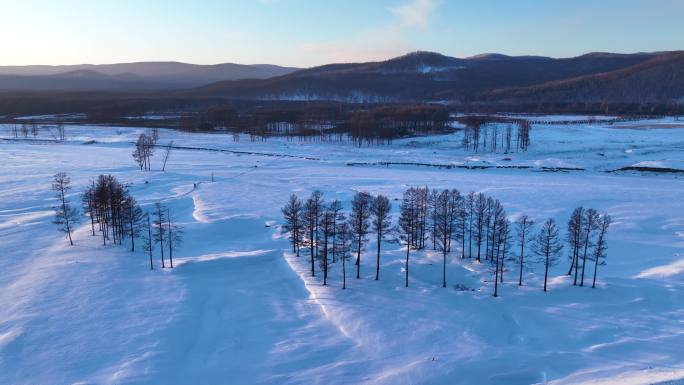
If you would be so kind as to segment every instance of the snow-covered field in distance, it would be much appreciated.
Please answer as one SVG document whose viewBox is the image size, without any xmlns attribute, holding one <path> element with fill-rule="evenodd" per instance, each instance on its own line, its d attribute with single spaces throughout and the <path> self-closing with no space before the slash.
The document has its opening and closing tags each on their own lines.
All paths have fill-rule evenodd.
<svg viewBox="0 0 684 385">
<path fill-rule="evenodd" d="M 509 154 L 463 153 L 460 134 L 403 139 L 386 146 L 356 147 L 347 143 L 300 142 L 277 139 L 252 142 L 244 135 L 238 143 L 226 134 L 192 134 L 162 129 L 159 143 L 233 151 L 174 150 L 164 173 L 159 171 L 162 156 L 156 155 L 152 172 L 140 172 L 131 157 L 132 143 L 143 129 L 81 126 L 67 126 L 67 143 L 0 142 L 0 324 L 0 383 L 15 384 L 252 384 L 576 384 L 646 384 L 684 379 L 684 174 L 605 172 L 633 165 L 684 169 L 684 127 L 672 118 L 619 125 L 533 126 L 530 152 Z M 507 271 L 500 298 L 493 298 L 488 267 L 451 256 L 448 267 L 448 289 L 440 288 L 440 255 L 429 250 L 412 254 L 411 287 L 403 288 L 403 251 L 398 243 L 384 243 L 380 281 L 374 281 L 373 242 L 369 244 L 362 263 L 363 280 L 350 279 L 348 290 L 340 291 L 339 264 L 333 265 L 330 287 L 308 276 L 306 257 L 294 258 L 280 229 L 280 209 L 291 192 L 304 197 L 314 189 L 323 190 L 326 200 L 341 199 L 347 208 L 355 191 L 386 194 L 392 201 L 394 218 L 403 189 L 420 185 L 483 192 L 501 200 L 510 216 L 526 213 L 539 221 L 552 216 L 563 225 L 577 204 L 609 212 L 615 221 L 609 233 L 608 265 L 600 269 L 598 289 L 572 287 L 565 275 L 567 261 L 552 269 L 550 293 L 541 292 L 539 269 L 529 272 L 521 289 Z M 129 184 L 131 192 L 146 209 L 159 200 L 170 206 L 187 232 L 175 270 L 149 270 L 145 253 L 130 253 L 126 247 L 102 246 L 98 237 L 91 237 L 85 218 L 75 234 L 75 247 L 70 247 L 52 223 L 51 176 L 61 170 L 73 177 L 73 204 L 91 179 L 106 172 Z M 494 166 L 487 169 L 441 168 L 386 162 Z M 542 167 L 584 169 L 551 172 Z M 456 290 L 458 284 L 473 291 Z"/>
</svg>

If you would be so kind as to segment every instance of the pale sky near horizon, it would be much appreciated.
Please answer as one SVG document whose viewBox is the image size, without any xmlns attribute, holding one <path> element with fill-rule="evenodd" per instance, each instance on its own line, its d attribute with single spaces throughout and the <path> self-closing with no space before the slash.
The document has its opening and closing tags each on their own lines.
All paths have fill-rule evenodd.
<svg viewBox="0 0 684 385">
<path fill-rule="evenodd" d="M 684 49 L 684 0 L 480 0 L 193 0 L 59 0 L 0 0 L 0 65 L 110 63 L 142 61 L 179 61 L 201 64 L 231 62 L 247 64 L 264 63 L 303 67 L 335 62 L 379 60 L 418 50 L 435 51 L 451 56 L 464 57 L 490 52 L 518 55 L 530 54 L 559 57 L 567 57 L 595 51 L 624 52 L 675 50 Z"/>
</svg>

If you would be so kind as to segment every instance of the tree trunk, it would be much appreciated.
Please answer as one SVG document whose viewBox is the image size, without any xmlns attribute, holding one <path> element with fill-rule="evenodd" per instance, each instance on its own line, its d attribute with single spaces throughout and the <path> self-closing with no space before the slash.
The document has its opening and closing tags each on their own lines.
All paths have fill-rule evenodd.
<svg viewBox="0 0 684 385">
<path fill-rule="evenodd" d="M 547 290 L 547 279 L 548 275 L 549 259 L 549 253 L 547 250 L 546 254 L 545 263 L 545 270 L 544 283 L 544 287 L 543 291 L 546 292 Z"/>
<path fill-rule="evenodd" d="M 446 257 L 447 253 L 446 250 L 446 246 L 444 246 L 443 251 L 443 272 L 442 287 L 445 288 L 446 288 Z"/>
<path fill-rule="evenodd" d="M 64 189 L 63 186 L 60 193 L 62 202 L 65 224 L 67 230 L 69 241 L 71 246 L 73 246 L 73 243 L 71 235 L 71 230 L 69 222 L 69 214 L 67 210 L 66 199 L 64 193 Z"/>
<path fill-rule="evenodd" d="M 520 265 L 519 278 L 519 286 L 522 286 L 523 269 L 524 263 L 524 236 L 523 234 L 521 245 Z"/>
<path fill-rule="evenodd" d="M 378 232 L 377 247 L 377 251 L 376 270 L 376 275 L 375 280 L 379 280 L 380 262 L 380 256 L 381 244 L 382 234 L 379 230 Z"/>
<path fill-rule="evenodd" d="M 408 287 L 409 271 L 409 260 L 410 246 L 410 242 L 411 241 L 407 240 L 406 248 L 407 248 L 406 256 L 405 269 L 405 287 Z"/>
<path fill-rule="evenodd" d="M 580 287 L 583 287 L 584 278 L 585 274 L 586 260 L 590 234 L 587 232 L 585 245 L 583 255 L 583 263 L 582 270 L 581 274 Z M 591 225 L 590 223 L 589 226 Z"/>
<path fill-rule="evenodd" d="M 89 210 L 90 214 L 91 224 L 92 236 L 95 236 L 94 224 L 93 211 L 92 209 Z"/>
<path fill-rule="evenodd" d="M 314 251 L 315 247 L 313 246 L 315 245 L 314 238 L 314 228 L 312 227 L 310 231 L 310 254 L 311 272 L 311 276 L 315 278 L 315 271 L 314 260 L 315 256 Z"/>
<path fill-rule="evenodd" d="M 499 258 L 497 253 L 495 264 L 496 262 L 495 273 L 495 284 L 494 297 L 498 297 L 498 285 L 499 277 L 498 279 L 499 271 Z"/>
<path fill-rule="evenodd" d="M 170 264 L 170 268 L 174 268 L 173 263 L 172 253 L 173 251 L 173 233 L 171 219 L 170 211 L 167 208 L 167 216 L 168 232 L 169 230 L 168 237 L 169 254 Z"/>
<path fill-rule="evenodd" d="M 327 286 L 328 268 L 328 238 L 327 234 L 324 234 L 324 242 L 323 259 L 324 257 L 323 264 L 323 279 L 324 277 L 323 284 L 325 286 Z"/>
<path fill-rule="evenodd" d="M 152 247 L 152 243 L 151 226 L 149 217 L 149 213 L 147 218 L 148 224 L 148 236 L 149 244 L 148 249 L 150 261 L 150 267 L 152 271 L 153 269 L 153 262 Z"/>
<path fill-rule="evenodd" d="M 342 262 L 343 278 L 343 284 L 342 289 L 346 289 L 346 264 L 345 260 L 346 258 L 343 254 L 342 258 Z"/>
<path fill-rule="evenodd" d="M 357 256 L 355 264 L 356 264 L 357 269 L 357 273 L 356 278 L 359 279 L 360 277 L 360 264 L 361 246 L 361 240 L 359 239 L 358 243 L 357 252 Z"/>
</svg>

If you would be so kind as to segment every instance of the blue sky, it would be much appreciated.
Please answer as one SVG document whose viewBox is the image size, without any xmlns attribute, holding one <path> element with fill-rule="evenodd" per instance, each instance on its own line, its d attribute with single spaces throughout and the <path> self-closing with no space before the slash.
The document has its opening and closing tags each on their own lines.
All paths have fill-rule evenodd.
<svg viewBox="0 0 684 385">
<path fill-rule="evenodd" d="M 415 50 L 437 51 L 452 56 L 464 57 L 487 52 L 496 52 L 514 55 L 531 54 L 564 57 L 595 51 L 628 52 L 684 49 L 684 0 L 388 0 L 75 0 L 0 0 L 0 53 L 0 65 L 104 63 L 159 60 L 173 60 L 204 64 L 226 62 L 251 63 L 269 63 L 304 67 L 326 63 L 385 59 Z"/>
</svg>

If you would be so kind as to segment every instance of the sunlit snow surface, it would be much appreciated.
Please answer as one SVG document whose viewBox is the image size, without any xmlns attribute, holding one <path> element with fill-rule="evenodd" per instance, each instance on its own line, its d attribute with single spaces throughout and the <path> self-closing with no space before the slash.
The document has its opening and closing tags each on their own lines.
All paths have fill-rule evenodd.
<svg viewBox="0 0 684 385">
<path fill-rule="evenodd" d="M 191 134 L 162 129 L 160 143 L 242 152 L 173 151 L 166 171 L 139 172 L 131 157 L 132 143 L 143 129 L 68 126 L 66 144 L 46 144 L 0 141 L 0 369 L 1 384 L 365 384 L 612 384 L 646 384 L 684 379 L 684 175 L 609 171 L 628 166 L 684 168 L 684 121 L 666 119 L 618 124 L 534 126 L 529 153 L 465 153 L 460 149 L 461 134 L 404 139 L 385 146 L 359 148 L 347 143 L 300 142 L 275 139 L 263 142 L 221 134 Z M 447 289 L 440 288 L 440 256 L 430 250 L 412 253 L 410 288 L 403 288 L 403 251 L 397 243 L 383 243 L 381 281 L 374 281 L 374 242 L 362 257 L 362 280 L 349 279 L 347 291 L 340 290 L 340 264 L 333 264 L 329 288 L 309 276 L 307 256 L 294 257 L 280 229 L 280 209 L 290 192 L 304 196 L 318 187 L 328 200 L 340 199 L 347 205 L 356 190 L 389 195 L 395 215 L 402 190 L 413 185 L 481 191 L 500 199 L 512 217 L 524 212 L 540 221 L 551 216 L 564 224 L 575 205 L 582 205 L 609 212 L 615 220 L 609 234 L 609 263 L 600 270 L 598 289 L 572 287 L 565 275 L 567 261 L 552 269 L 549 294 L 540 290 L 540 266 L 526 274 L 526 285 L 519 289 L 512 270 L 506 272 L 500 298 L 493 298 L 488 267 L 450 256 Z M 130 253 L 125 246 L 102 246 L 98 237 L 91 237 L 85 217 L 75 234 L 76 246 L 70 247 L 52 223 L 51 175 L 65 170 L 73 179 L 72 201 L 76 204 L 83 187 L 99 174 L 110 173 L 126 183 L 145 209 L 158 200 L 170 206 L 187 233 L 174 270 L 150 269 L 144 253 Z M 482 170 L 385 164 L 382 162 L 493 166 Z M 584 171 L 551 172 L 546 168 L 576 168 Z M 528 169 L 494 168 L 498 166 L 528 166 Z M 160 167 L 161 155 L 153 159 L 155 170 Z M 7 127 L 0 127 L 1 136 L 8 137 Z M 456 284 L 473 290 L 456 290 Z"/>
</svg>

